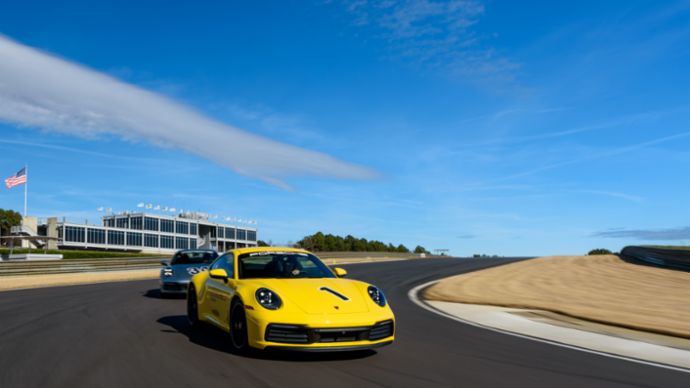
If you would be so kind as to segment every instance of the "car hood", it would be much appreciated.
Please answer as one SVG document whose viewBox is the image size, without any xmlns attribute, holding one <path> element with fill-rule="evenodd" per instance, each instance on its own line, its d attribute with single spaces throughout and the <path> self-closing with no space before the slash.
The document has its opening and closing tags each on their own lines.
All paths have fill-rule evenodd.
<svg viewBox="0 0 690 388">
<path fill-rule="evenodd" d="M 171 265 L 170 268 L 172 268 L 174 276 L 178 278 L 190 278 L 194 275 L 200 272 L 208 270 L 209 264 L 199 263 L 195 263 L 193 264 L 179 264 Z"/>
<path fill-rule="evenodd" d="M 366 298 L 359 289 L 357 282 L 348 279 L 328 278 L 317 278 L 315 279 L 272 279 L 265 285 L 270 289 L 278 293 L 285 303 L 293 304 L 308 314 L 344 314 L 369 312 Z"/>
</svg>

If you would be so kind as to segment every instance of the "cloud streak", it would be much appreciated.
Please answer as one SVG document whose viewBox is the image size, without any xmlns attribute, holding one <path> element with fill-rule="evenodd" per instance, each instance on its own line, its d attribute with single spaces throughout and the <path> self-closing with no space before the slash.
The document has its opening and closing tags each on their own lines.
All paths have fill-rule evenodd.
<svg viewBox="0 0 690 388">
<path fill-rule="evenodd" d="M 484 38 L 477 35 L 472 29 L 486 10 L 481 2 L 472 0 L 455 0 L 445 1 L 423 0 L 379 1 L 355 0 L 344 0 L 346 8 L 354 17 L 353 23 L 359 27 L 375 27 L 381 38 L 388 42 L 394 54 L 399 56 L 413 59 L 425 67 L 444 71 L 452 75 L 469 79 L 481 78 L 486 81 L 513 81 L 515 72 L 519 65 L 499 55 L 494 48 L 480 46 Z"/>
<path fill-rule="evenodd" d="M 593 237 L 616 238 L 631 238 L 639 240 L 655 241 L 668 240 L 683 240 L 690 239 L 690 227 L 680 227 L 680 228 L 657 230 L 614 230 L 597 232 L 593 234 Z"/>
<path fill-rule="evenodd" d="M 639 203 L 644 201 L 644 198 L 637 196 L 619 192 L 608 191 L 594 190 L 580 190 L 579 192 L 583 193 L 596 195 L 608 197 L 621 199 L 633 202 Z"/>
<path fill-rule="evenodd" d="M 13 146 L 21 146 L 33 148 L 41 148 L 45 149 L 86 155 L 92 157 L 107 158 L 123 160 L 127 160 L 140 163 L 154 161 L 160 162 L 164 160 L 158 159 L 136 157 L 132 157 L 86 150 L 77 148 L 58 145 L 38 142 L 19 140 L 12 140 L 0 139 L 0 144 L 7 144 Z"/>
<path fill-rule="evenodd" d="M 367 168 L 338 160 L 326 154 L 289 145 L 258 136 L 210 118 L 173 100 L 21 44 L 0 35 L 0 120 L 23 126 L 36 127 L 88 138 L 110 133 L 128 140 L 143 140 L 159 146 L 173 147 L 194 154 L 244 175 L 255 177 L 285 188 L 284 178 L 305 175 L 344 179 L 371 179 L 377 177 L 376 173 Z"/>
<path fill-rule="evenodd" d="M 690 131 L 670 135 L 644 142 L 597 153 L 591 154 L 578 158 L 541 166 L 527 171 L 520 172 L 487 182 L 484 184 L 500 182 L 533 175 L 541 172 L 572 165 L 603 158 L 610 157 L 641 150 L 660 144 L 679 139 L 690 137 Z"/>
</svg>

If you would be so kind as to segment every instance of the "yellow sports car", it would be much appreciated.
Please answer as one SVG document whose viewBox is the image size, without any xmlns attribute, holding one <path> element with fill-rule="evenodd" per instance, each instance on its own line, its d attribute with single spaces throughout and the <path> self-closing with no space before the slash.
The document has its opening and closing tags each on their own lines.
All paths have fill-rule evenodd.
<svg viewBox="0 0 690 388">
<path fill-rule="evenodd" d="M 233 347 L 240 352 L 250 349 L 280 349 L 312 351 L 356 350 L 376 348 L 390 344 L 394 341 L 395 319 L 382 291 L 376 287 L 360 281 L 343 279 L 347 272 L 341 268 L 330 269 L 317 257 L 305 250 L 289 248 L 262 247 L 237 249 L 222 255 L 211 264 L 208 271 L 198 273 L 191 279 L 187 295 L 187 313 L 191 325 L 198 325 L 201 321 L 210 323 L 228 332 Z"/>
</svg>

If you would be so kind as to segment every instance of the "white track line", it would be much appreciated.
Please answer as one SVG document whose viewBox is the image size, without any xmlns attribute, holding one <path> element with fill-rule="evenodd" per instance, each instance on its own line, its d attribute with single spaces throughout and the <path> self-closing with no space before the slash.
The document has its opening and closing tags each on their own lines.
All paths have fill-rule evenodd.
<svg viewBox="0 0 690 388">
<path fill-rule="evenodd" d="M 441 280 L 435 280 L 417 286 L 411 289 L 408 293 L 408 298 L 414 303 L 424 309 L 431 312 L 457 321 L 465 324 L 495 332 L 535 341 L 561 347 L 603 356 L 627 361 L 666 369 L 686 373 L 690 373 L 690 369 L 629 357 L 614 354 L 590 349 L 559 342 L 536 337 L 499 329 L 492 327 L 483 325 L 470 321 L 466 320 L 437 309 L 424 302 L 418 295 L 420 291 L 440 281 Z"/>
</svg>

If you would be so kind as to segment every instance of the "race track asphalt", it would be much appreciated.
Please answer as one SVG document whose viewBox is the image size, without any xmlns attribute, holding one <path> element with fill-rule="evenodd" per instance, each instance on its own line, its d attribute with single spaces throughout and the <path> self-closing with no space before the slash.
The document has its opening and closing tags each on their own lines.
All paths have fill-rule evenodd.
<svg viewBox="0 0 690 388">
<path fill-rule="evenodd" d="M 588 387 L 608 386 L 690 387 L 690 374 L 643 365 L 554 346 L 472 327 L 424 310 L 410 301 L 406 295 L 412 287 L 434 279 L 508 262 L 503 259 L 423 259 L 388 263 L 360 264 L 347 267 L 351 277 L 374 283 L 384 290 L 396 314 L 398 325 L 396 344 L 378 350 L 352 354 L 310 354 L 274 353 L 245 357 L 232 354 L 226 335 L 213 329 L 194 331 L 186 324 L 184 299 L 160 299 L 156 281 L 140 281 L 14 291 L 0 293 L 0 387 L 315 387 L 411 387 L 434 386 L 463 387 Z"/>
</svg>

